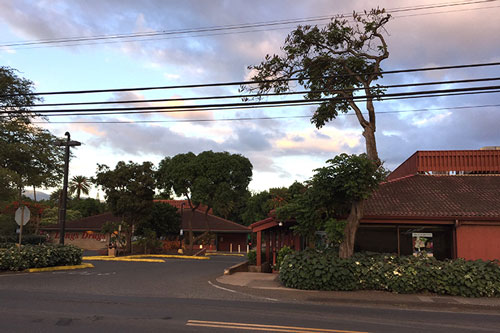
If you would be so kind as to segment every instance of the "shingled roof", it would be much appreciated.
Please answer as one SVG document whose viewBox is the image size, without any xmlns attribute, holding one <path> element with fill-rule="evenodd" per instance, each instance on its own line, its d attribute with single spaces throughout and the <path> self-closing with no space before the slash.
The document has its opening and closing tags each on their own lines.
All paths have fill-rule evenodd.
<svg viewBox="0 0 500 333">
<path fill-rule="evenodd" d="M 81 231 L 85 231 L 89 230 L 96 231 L 100 231 L 103 225 L 107 222 L 119 222 L 123 219 L 115 216 L 110 212 L 105 213 L 88 217 L 77 220 L 66 222 L 66 230 Z M 232 233 L 251 233 L 250 228 L 228 220 L 209 214 L 208 215 L 208 221 L 211 231 L 215 232 Z M 196 210 L 192 222 L 193 231 L 198 232 L 203 232 L 206 230 L 205 215 L 203 211 Z M 182 229 L 188 230 L 188 221 L 191 217 L 191 210 L 184 209 L 182 223 Z M 59 230 L 59 225 L 42 227 L 42 230 Z"/>
<path fill-rule="evenodd" d="M 454 175 L 450 176 L 446 175 L 441 176 L 433 175 L 412 175 L 383 183 L 370 199 L 366 202 L 364 218 L 386 217 L 473 217 L 500 218 L 500 175 Z"/>
<path fill-rule="evenodd" d="M 94 231 L 100 231 L 103 225 L 108 222 L 112 222 L 113 223 L 122 221 L 122 218 L 114 215 L 110 212 L 107 212 L 102 214 L 91 216 L 76 220 L 66 222 L 65 229 L 68 230 L 81 231 L 79 230 L 85 231 L 89 230 Z M 54 226 L 49 226 L 41 227 L 42 230 L 59 230 L 59 224 L 52 225 Z"/>
<path fill-rule="evenodd" d="M 249 227 L 227 220 L 223 218 L 208 214 L 208 223 L 212 232 L 250 233 L 251 231 Z M 192 223 L 193 231 L 202 232 L 206 231 L 206 227 L 205 216 L 204 212 L 196 210 L 193 217 Z M 183 214 L 182 225 L 182 229 L 188 230 L 188 222 L 191 217 L 191 210 L 184 210 Z"/>
</svg>

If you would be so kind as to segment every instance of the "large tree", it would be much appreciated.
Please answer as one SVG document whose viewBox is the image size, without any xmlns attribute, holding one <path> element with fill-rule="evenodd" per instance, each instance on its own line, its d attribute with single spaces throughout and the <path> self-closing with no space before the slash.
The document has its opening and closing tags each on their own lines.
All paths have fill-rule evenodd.
<svg viewBox="0 0 500 333">
<path fill-rule="evenodd" d="M 32 112 L 31 107 L 34 103 L 41 100 L 41 98 L 34 94 L 34 85 L 32 81 L 18 76 L 16 70 L 9 67 L 0 66 L 0 122 L 14 119 L 28 121 L 36 114 Z"/>
<path fill-rule="evenodd" d="M 32 81 L 18 76 L 17 71 L 11 68 L 0 66 L 0 172 L 3 176 L 0 192 L 8 192 L 12 189 L 16 189 L 19 197 L 24 186 L 33 186 L 34 188 L 39 186 L 52 187 L 61 179 L 63 169 L 62 167 L 64 151 L 54 145 L 57 138 L 48 131 L 32 124 L 31 119 L 37 115 L 30 109 L 34 103 L 41 100 L 34 92 L 34 85 Z"/>
<path fill-rule="evenodd" d="M 341 154 L 327 161 L 327 166 L 315 170 L 315 174 L 307 183 L 306 191 L 296 196 L 285 205 L 277 209 L 278 218 L 285 219 L 293 218 L 297 223 L 296 230 L 305 237 L 313 237 L 317 230 L 332 229 L 332 224 L 337 223 L 338 218 L 344 216 L 346 212 L 352 212 L 348 215 L 344 235 L 344 239 L 339 248 L 339 256 L 343 258 L 350 257 L 353 253 L 355 234 L 348 228 L 358 228 L 360 216 L 352 214 L 353 211 L 358 212 L 357 207 L 363 207 L 364 200 L 368 199 L 386 175 L 385 169 L 377 165 L 364 154 L 354 155 Z"/>
<path fill-rule="evenodd" d="M 337 117 L 340 112 L 344 113 L 353 110 L 363 131 L 367 156 L 377 166 L 382 165 L 378 154 L 375 136 L 376 129 L 375 102 L 383 93 L 383 89 L 373 82 L 382 77 L 381 62 L 389 57 L 388 47 L 384 35 L 384 27 L 391 17 L 382 9 L 376 9 L 362 13 L 353 13 L 352 20 L 341 16 L 333 19 L 329 24 L 322 28 L 315 26 L 300 26 L 286 37 L 282 55 L 267 55 L 261 64 L 248 67 L 256 73 L 252 79 L 258 82 L 255 86 L 243 87 L 249 90 L 264 94 L 272 90 L 278 93 L 289 91 L 294 87 L 296 82 L 308 91 L 304 99 L 321 101 L 310 121 L 319 128 Z M 345 231 L 344 247 L 349 243 L 349 239 L 354 237 L 360 220 L 363 214 L 363 202 L 359 201 L 353 205 L 347 225 Z M 367 118 L 363 113 L 364 108 L 368 114 Z M 347 253 L 353 253 L 351 248 Z"/>
<path fill-rule="evenodd" d="M 41 128 L 28 123 L 16 119 L 0 122 L 0 168 L 9 175 L 9 186 L 16 189 L 19 197 L 25 186 L 41 187 L 55 187 L 62 178 L 64 158 L 64 150 L 54 145 L 58 139 L 47 130 Z"/>
<path fill-rule="evenodd" d="M 157 175 L 158 186 L 168 192 L 172 189 L 178 197 L 186 197 L 191 214 L 188 223 L 189 240 L 192 251 L 194 242 L 206 236 L 211 231 L 208 222 L 208 213 L 213 207 L 223 210 L 237 202 L 241 196 L 245 195 L 252 176 L 252 166 L 249 160 L 242 155 L 219 152 L 206 151 L 197 155 L 190 153 L 176 155 L 172 158 L 167 157 L 160 162 Z M 201 204 L 205 207 L 205 214 L 206 232 L 194 238 L 192 228 L 192 218 Z"/>
<path fill-rule="evenodd" d="M 102 165 L 98 164 L 95 180 L 96 184 L 101 186 L 106 195 L 107 201 L 111 209 L 114 214 L 123 218 L 125 222 L 133 228 L 143 221 L 146 221 L 150 216 L 153 203 L 155 184 L 153 166 L 151 162 L 144 162 L 140 164 L 132 162 L 126 163 L 120 160 L 113 171 L 106 165 Z M 132 232 L 127 232 L 127 251 L 131 252 L 131 242 Z"/>
</svg>

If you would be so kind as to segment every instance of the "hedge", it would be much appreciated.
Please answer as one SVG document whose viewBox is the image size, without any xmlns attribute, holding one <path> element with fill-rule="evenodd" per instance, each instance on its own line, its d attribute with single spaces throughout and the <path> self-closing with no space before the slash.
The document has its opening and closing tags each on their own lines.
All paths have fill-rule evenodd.
<svg viewBox="0 0 500 333">
<path fill-rule="evenodd" d="M 28 234 L 22 236 L 22 244 L 25 245 L 31 244 L 32 245 L 38 244 L 42 244 L 46 242 L 47 238 L 45 235 L 38 235 Z M 10 236 L 0 236 L 0 244 L 7 244 L 11 243 L 16 244 L 18 243 L 19 237 L 18 235 L 12 235 Z"/>
<path fill-rule="evenodd" d="M 4 270 L 15 271 L 24 270 L 30 268 L 36 268 L 57 266 L 76 265 L 81 264 L 82 260 L 83 250 L 73 245 L 48 245 L 28 245 L 22 246 L 20 250 L 15 246 L 4 249 L 0 249 L 0 271 L 6 271 Z"/>
<path fill-rule="evenodd" d="M 400 256 L 385 254 L 356 254 L 348 259 L 340 259 L 336 254 L 308 249 L 301 252 L 295 252 L 286 256 L 283 261 L 280 268 L 280 279 L 286 287 L 309 290 L 331 290 L 340 291 L 363 290 L 381 290 L 399 293 L 411 293 L 428 292 L 438 294 L 471 297 L 500 297 L 500 267 L 498 261 L 468 261 L 461 259 L 440 261 L 430 257 Z"/>
</svg>

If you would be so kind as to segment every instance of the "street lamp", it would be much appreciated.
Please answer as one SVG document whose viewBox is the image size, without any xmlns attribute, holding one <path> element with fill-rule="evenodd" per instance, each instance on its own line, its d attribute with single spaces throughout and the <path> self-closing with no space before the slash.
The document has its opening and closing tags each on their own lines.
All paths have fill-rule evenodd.
<svg viewBox="0 0 500 333">
<path fill-rule="evenodd" d="M 65 136 L 67 136 L 67 141 L 60 141 L 55 144 L 58 146 L 65 146 L 65 156 L 64 177 L 62 193 L 62 198 L 61 203 L 59 209 L 60 233 L 60 244 L 64 245 L 65 228 L 66 216 L 67 194 L 68 180 L 70 147 L 80 146 L 82 144 L 77 141 L 70 141 L 70 133 L 66 131 Z"/>
</svg>

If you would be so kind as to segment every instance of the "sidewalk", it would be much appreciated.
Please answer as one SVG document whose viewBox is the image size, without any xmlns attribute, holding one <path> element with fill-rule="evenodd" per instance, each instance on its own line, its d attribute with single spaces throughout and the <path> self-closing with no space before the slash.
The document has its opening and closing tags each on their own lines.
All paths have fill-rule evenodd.
<svg viewBox="0 0 500 333">
<path fill-rule="evenodd" d="M 299 299 L 305 301 L 334 304 L 337 303 L 363 305 L 380 305 L 404 307 L 421 308 L 437 310 L 438 309 L 445 311 L 450 310 L 455 310 L 498 311 L 500 314 L 500 298 L 470 298 L 454 296 L 445 296 L 429 294 L 399 294 L 381 291 L 350 291 L 346 292 L 338 291 L 307 291 L 287 288 L 281 285 L 278 274 L 243 272 L 238 272 L 231 275 L 224 275 L 216 279 L 219 283 L 227 285 L 259 290 L 275 291 L 274 296 L 279 294 L 286 298 L 292 294 L 294 299 Z"/>
</svg>

